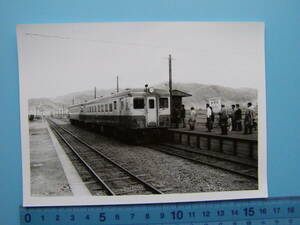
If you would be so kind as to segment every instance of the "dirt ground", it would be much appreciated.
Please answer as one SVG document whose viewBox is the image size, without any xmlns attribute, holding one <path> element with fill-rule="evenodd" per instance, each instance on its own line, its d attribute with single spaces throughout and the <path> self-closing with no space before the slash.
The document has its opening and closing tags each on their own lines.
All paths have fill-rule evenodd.
<svg viewBox="0 0 300 225">
<path fill-rule="evenodd" d="M 60 162 L 58 158 L 48 131 L 45 123 L 41 120 L 37 120 L 29 122 L 30 148 L 30 168 L 31 196 L 68 196 L 72 195 L 69 185 Z"/>
</svg>

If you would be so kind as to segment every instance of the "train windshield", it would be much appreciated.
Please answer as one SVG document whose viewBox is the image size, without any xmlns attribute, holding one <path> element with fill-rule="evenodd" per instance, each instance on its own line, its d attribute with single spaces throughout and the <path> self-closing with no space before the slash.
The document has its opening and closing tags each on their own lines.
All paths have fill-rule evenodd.
<svg viewBox="0 0 300 225">
<path fill-rule="evenodd" d="M 162 108 L 168 108 L 168 98 L 160 98 L 159 101 L 159 107 Z"/>
<path fill-rule="evenodd" d="M 155 104 L 154 99 L 149 99 L 149 107 L 150 109 L 154 109 L 155 108 Z"/>
<path fill-rule="evenodd" d="M 144 98 L 134 98 L 133 101 L 133 108 L 136 109 L 143 109 L 144 107 Z"/>
</svg>

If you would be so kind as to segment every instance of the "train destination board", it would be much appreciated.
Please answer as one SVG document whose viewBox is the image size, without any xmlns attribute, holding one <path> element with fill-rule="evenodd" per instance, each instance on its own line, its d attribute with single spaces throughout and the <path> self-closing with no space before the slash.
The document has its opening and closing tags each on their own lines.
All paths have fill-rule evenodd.
<svg viewBox="0 0 300 225">
<path fill-rule="evenodd" d="M 27 24 L 17 26 L 20 90 L 23 178 L 23 206 L 61 206 L 138 204 L 207 201 L 217 200 L 263 198 L 267 197 L 267 169 L 264 45 L 264 24 L 257 22 L 132 22 L 122 23 Z"/>
</svg>

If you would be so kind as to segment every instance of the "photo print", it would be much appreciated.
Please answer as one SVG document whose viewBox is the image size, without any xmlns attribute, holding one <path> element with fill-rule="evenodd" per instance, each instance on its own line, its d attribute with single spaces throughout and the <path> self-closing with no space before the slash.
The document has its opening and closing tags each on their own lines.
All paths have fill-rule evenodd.
<svg viewBox="0 0 300 225">
<path fill-rule="evenodd" d="M 112 22 L 108 23 L 26 24 L 17 26 L 20 93 L 20 114 L 21 126 L 24 206 L 96 205 L 183 202 L 267 197 L 267 170 L 265 75 L 264 32 L 264 22 Z"/>
</svg>

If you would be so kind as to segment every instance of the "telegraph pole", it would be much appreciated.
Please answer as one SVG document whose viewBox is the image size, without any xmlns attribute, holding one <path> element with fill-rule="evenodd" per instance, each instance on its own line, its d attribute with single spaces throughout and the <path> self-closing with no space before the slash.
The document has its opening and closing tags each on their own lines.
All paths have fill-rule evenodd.
<svg viewBox="0 0 300 225">
<path fill-rule="evenodd" d="M 117 75 L 117 94 L 119 91 L 119 79 Z"/>
<path fill-rule="evenodd" d="M 96 87 L 94 87 L 94 98 L 96 99 L 97 98 L 96 91 Z"/>
<path fill-rule="evenodd" d="M 172 57 L 170 53 L 169 55 L 169 59 L 168 57 L 169 61 L 168 59 L 169 63 L 169 86 L 170 102 L 170 112 L 171 124 L 173 120 L 173 103 L 172 99 L 173 101 L 172 96 Z"/>
</svg>

